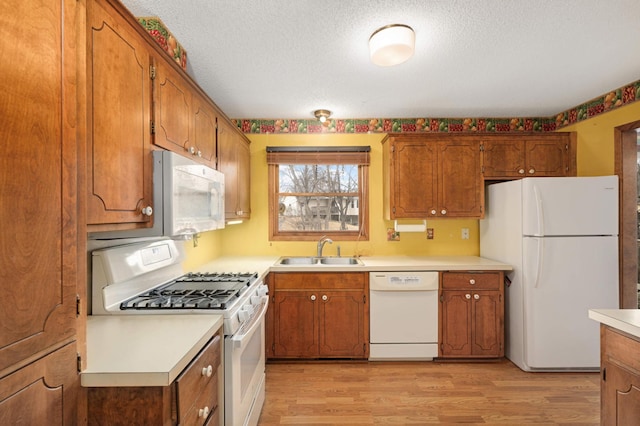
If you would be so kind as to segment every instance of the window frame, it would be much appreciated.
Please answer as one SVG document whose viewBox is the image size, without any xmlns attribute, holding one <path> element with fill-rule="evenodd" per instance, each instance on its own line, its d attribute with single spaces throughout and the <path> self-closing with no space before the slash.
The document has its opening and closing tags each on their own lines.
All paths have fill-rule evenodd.
<svg viewBox="0 0 640 426">
<path fill-rule="evenodd" d="M 336 241 L 369 241 L 369 235 L 369 146 L 354 146 L 350 147 L 267 147 L 268 179 L 269 241 L 315 241 L 324 236 L 329 237 Z M 355 231 L 333 231 L 329 230 L 315 231 L 282 231 L 278 230 L 279 212 L 279 173 L 281 164 L 302 164 L 321 165 L 352 164 L 358 166 L 359 229 Z"/>
</svg>

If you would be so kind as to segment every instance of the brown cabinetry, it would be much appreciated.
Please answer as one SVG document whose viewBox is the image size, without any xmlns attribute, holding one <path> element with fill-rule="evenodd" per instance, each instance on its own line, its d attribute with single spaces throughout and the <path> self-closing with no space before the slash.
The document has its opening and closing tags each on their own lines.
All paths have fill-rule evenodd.
<svg viewBox="0 0 640 426">
<path fill-rule="evenodd" d="M 221 348 L 222 334 L 220 330 L 184 370 L 170 386 L 128 387 L 96 387 L 88 389 L 88 425 L 104 424 L 115 425 L 147 424 L 168 425 L 220 425 L 219 392 L 219 369 L 221 361 Z"/>
<path fill-rule="evenodd" d="M 441 275 L 440 292 L 439 327 L 439 356 L 445 358 L 483 358 L 502 357 L 504 353 L 504 313 L 503 272 L 443 272 Z"/>
<path fill-rule="evenodd" d="M 195 159 L 215 168 L 216 164 L 217 120 L 218 113 L 209 101 L 184 77 L 182 73 L 174 68 L 173 62 L 164 60 L 158 60 L 155 67 L 154 84 L 154 116 L 153 120 L 154 144 L 158 146 Z"/>
<path fill-rule="evenodd" d="M 79 82 L 86 83 L 86 145 L 87 221 L 92 231 L 122 230 L 148 228 L 153 225 L 153 149 L 170 150 L 215 168 L 218 164 L 218 126 L 221 121 L 233 128 L 227 119 L 199 86 L 174 63 L 120 2 L 113 0 L 92 0 L 87 3 L 87 32 L 79 44 L 86 44 L 86 55 L 80 55 L 82 72 Z M 248 154 L 234 152 L 235 156 L 224 166 L 248 177 Z M 237 209 L 248 212 L 243 217 L 248 217 L 249 207 Z M 249 180 L 236 178 L 242 185 Z M 243 163 L 239 165 L 230 162 L 236 159 Z"/>
<path fill-rule="evenodd" d="M 226 120 L 220 120 L 218 134 L 218 170 L 225 175 L 225 221 L 249 219 L 251 211 L 250 198 L 250 142 L 238 129 Z"/>
<path fill-rule="evenodd" d="M 465 218 L 481 218 L 483 214 L 484 190 L 480 165 L 480 141 L 475 137 L 456 135 L 391 135 L 383 141 L 384 199 L 386 219 L 418 218 L 423 219 L 438 217 Z"/>
<path fill-rule="evenodd" d="M 273 288 L 271 294 L 272 304 L 266 324 L 274 329 L 266 332 L 271 341 L 267 341 L 267 356 L 273 358 L 367 358 L 369 350 L 368 343 L 369 329 L 367 296 L 368 292 L 367 273 L 323 273 L 305 272 L 303 273 L 271 273 L 269 281 Z"/>
<path fill-rule="evenodd" d="M 86 285 L 86 281 L 79 277 L 83 235 L 79 235 L 77 180 L 78 168 L 76 85 L 76 14 L 79 2 L 68 0 L 30 2 L 10 0 L 2 3 L 0 50 L 7 61 L 3 67 L 0 138 L 0 222 L 2 229 L 0 242 L 0 425 L 25 424 L 71 425 L 77 422 L 77 391 L 79 384 L 76 366 L 76 349 L 77 327 L 81 321 L 76 319 L 76 293 L 84 294 L 78 284 Z"/>
<path fill-rule="evenodd" d="M 601 425 L 629 425 L 636 424 L 640 418 L 640 359 L 638 355 L 640 351 L 640 338 L 622 332 L 602 324 L 600 328 L 601 338 Z"/>
<path fill-rule="evenodd" d="M 125 17 L 106 0 L 87 1 L 87 45 L 86 68 L 87 90 L 87 182 L 88 186 L 87 221 L 89 225 L 118 224 L 129 224 L 130 228 L 149 227 L 152 223 L 152 210 L 154 206 L 152 194 L 152 170 L 153 164 L 150 128 L 151 100 L 151 82 L 150 71 L 152 50 L 142 36 L 135 31 Z"/>
<path fill-rule="evenodd" d="M 526 177 L 553 177 L 572 176 L 576 175 L 575 164 L 575 133 L 563 132 L 565 133 L 550 133 L 530 135 L 493 135 L 482 138 L 483 175 L 485 179 L 510 179 Z"/>
</svg>

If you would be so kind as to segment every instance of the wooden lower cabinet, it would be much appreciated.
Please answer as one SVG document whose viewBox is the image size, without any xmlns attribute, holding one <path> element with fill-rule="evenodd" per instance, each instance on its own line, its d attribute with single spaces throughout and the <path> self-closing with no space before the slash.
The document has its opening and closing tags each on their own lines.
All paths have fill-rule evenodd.
<svg viewBox="0 0 640 426">
<path fill-rule="evenodd" d="M 442 272 L 440 280 L 439 339 L 439 358 L 496 358 L 504 356 L 504 293 L 502 272 Z"/>
<path fill-rule="evenodd" d="M 304 273 L 272 273 L 269 277 L 270 290 L 272 301 L 267 326 L 273 329 L 267 331 L 267 357 L 272 358 L 347 358 L 368 359 L 369 345 L 368 273 L 321 273 L 308 272 Z"/>
<path fill-rule="evenodd" d="M 640 357 L 640 339 L 616 330 L 605 325 L 601 325 L 601 425 L 618 425 L 622 426 L 638 424 L 640 417 Z"/>
<path fill-rule="evenodd" d="M 76 402 L 78 398 L 79 384 L 76 366 L 76 343 L 72 342 L 44 357 L 0 379 L 0 425 L 56 425 L 63 426 L 77 424 Z"/>
<path fill-rule="evenodd" d="M 96 387 L 88 389 L 88 425 L 215 425 L 222 424 L 220 418 L 219 371 L 222 354 L 222 331 L 219 331 L 170 386 L 128 387 Z"/>
</svg>

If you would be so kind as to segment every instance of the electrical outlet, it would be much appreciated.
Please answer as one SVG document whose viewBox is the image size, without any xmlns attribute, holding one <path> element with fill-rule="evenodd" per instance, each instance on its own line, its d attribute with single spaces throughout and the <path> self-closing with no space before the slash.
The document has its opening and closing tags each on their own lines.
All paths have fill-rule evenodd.
<svg viewBox="0 0 640 426">
<path fill-rule="evenodd" d="M 461 238 L 465 240 L 468 240 L 469 238 L 469 228 L 462 228 L 461 231 Z"/>
<path fill-rule="evenodd" d="M 427 228 L 427 239 L 433 239 L 434 237 L 434 229 L 432 228 Z"/>
</svg>

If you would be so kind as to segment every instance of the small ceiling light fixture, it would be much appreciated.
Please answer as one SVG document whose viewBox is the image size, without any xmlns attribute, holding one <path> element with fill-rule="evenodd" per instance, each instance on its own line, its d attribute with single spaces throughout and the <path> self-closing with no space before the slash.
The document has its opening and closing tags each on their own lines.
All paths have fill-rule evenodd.
<svg viewBox="0 0 640 426">
<path fill-rule="evenodd" d="M 406 61 L 413 55 L 415 46 L 415 34 L 412 28 L 403 24 L 391 24 L 378 29 L 372 34 L 369 40 L 370 57 L 372 62 L 379 66 L 391 66 L 400 64 Z"/>
<path fill-rule="evenodd" d="M 327 120 L 331 115 L 331 111 L 323 109 L 319 109 L 314 111 L 314 115 L 321 123 L 325 123 Z"/>
</svg>

